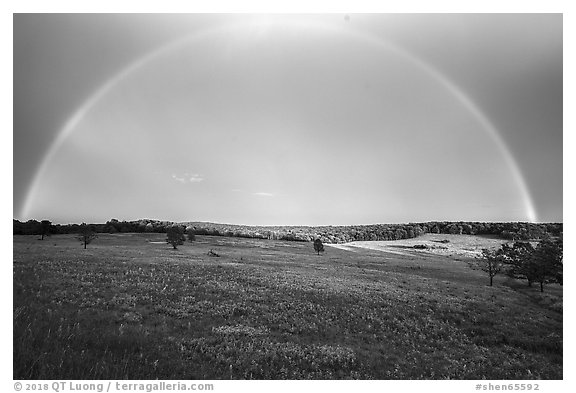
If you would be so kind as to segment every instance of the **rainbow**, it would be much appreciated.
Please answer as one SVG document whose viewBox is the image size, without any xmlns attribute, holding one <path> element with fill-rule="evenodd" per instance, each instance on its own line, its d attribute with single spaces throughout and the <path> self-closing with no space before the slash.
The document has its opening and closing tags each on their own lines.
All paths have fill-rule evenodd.
<svg viewBox="0 0 576 393">
<path fill-rule="evenodd" d="M 525 180 L 516 160 L 501 136 L 499 131 L 478 106 L 465 92 L 446 76 L 433 66 L 413 54 L 382 38 L 344 28 L 317 22 L 311 23 L 294 23 L 283 21 L 282 25 L 289 28 L 322 30 L 333 33 L 349 35 L 364 42 L 369 43 L 393 52 L 412 64 L 442 86 L 476 119 L 488 136 L 498 148 L 511 172 L 513 179 L 522 197 L 526 219 L 531 222 L 537 222 L 536 209 Z M 43 158 L 30 184 L 21 213 L 21 217 L 28 217 L 33 199 L 37 193 L 39 179 L 42 178 L 48 164 L 65 141 L 75 130 L 92 108 L 112 90 L 130 75 L 155 59 L 174 51 L 191 42 L 199 41 L 213 34 L 225 32 L 231 33 L 237 28 L 244 29 L 248 28 L 257 34 L 263 34 L 270 26 L 269 22 L 261 20 L 256 22 L 237 24 L 211 29 L 185 36 L 160 47 L 138 59 L 108 80 L 87 99 L 66 122 Z"/>
</svg>

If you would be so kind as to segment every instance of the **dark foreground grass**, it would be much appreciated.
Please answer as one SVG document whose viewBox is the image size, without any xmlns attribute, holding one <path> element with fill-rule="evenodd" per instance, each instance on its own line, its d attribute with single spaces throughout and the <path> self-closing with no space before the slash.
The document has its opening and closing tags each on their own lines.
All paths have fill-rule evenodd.
<svg viewBox="0 0 576 393">
<path fill-rule="evenodd" d="M 486 285 L 488 279 L 467 260 L 427 254 L 398 255 L 366 250 L 351 252 L 327 247 L 325 253 L 317 257 L 311 243 L 301 243 L 198 236 L 198 240 L 175 249 L 161 242 L 166 235 L 154 234 L 103 235 L 85 250 L 70 236 L 55 236 L 43 241 L 27 236 L 14 236 L 14 379 L 259 379 L 562 379 L 562 288 L 549 286 L 544 294 L 515 281 L 497 279 L 493 288 Z M 211 248 L 221 257 L 206 255 Z"/>
</svg>

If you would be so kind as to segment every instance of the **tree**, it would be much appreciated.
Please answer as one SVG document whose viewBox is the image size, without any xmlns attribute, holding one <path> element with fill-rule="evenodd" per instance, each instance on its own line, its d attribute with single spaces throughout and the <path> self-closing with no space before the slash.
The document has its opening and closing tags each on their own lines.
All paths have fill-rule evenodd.
<svg viewBox="0 0 576 393">
<path fill-rule="evenodd" d="M 395 232 L 395 236 L 396 240 L 406 239 L 407 237 L 407 231 L 402 228 L 397 228 Z"/>
<path fill-rule="evenodd" d="M 174 249 L 178 249 L 177 248 L 178 245 L 182 245 L 186 239 L 184 234 L 184 230 L 185 229 L 180 226 L 175 225 L 168 227 L 167 227 L 166 231 L 167 235 L 166 241 L 167 243 L 172 245 Z"/>
<path fill-rule="evenodd" d="M 555 241 L 551 239 L 545 239 L 540 242 L 534 251 L 531 262 L 535 280 L 540 284 L 540 291 L 543 292 L 544 283 L 548 281 L 554 281 L 562 283 L 563 259 L 563 247 L 562 238 Z"/>
<path fill-rule="evenodd" d="M 462 224 L 462 229 L 464 234 L 470 235 L 473 234 L 473 229 L 471 225 L 466 223 L 464 224 Z"/>
<path fill-rule="evenodd" d="M 105 223 L 104 231 L 109 233 L 111 234 L 119 232 L 120 225 L 118 220 L 113 218 Z"/>
<path fill-rule="evenodd" d="M 195 234 L 193 230 L 189 230 L 187 234 L 188 240 L 188 241 L 192 241 L 191 242 L 196 240 Z"/>
<path fill-rule="evenodd" d="M 501 262 L 508 266 L 506 272 L 508 276 L 516 278 L 523 278 L 527 279 L 529 287 L 536 280 L 534 268 L 535 268 L 533 261 L 534 247 L 528 242 L 520 242 L 516 241 L 511 247 L 508 243 L 502 245 L 501 249 L 499 251 L 503 261 Z"/>
<path fill-rule="evenodd" d="M 549 238 L 540 241 L 535 249 L 529 242 L 516 242 L 511 246 L 507 244 L 502 245 L 500 252 L 502 256 L 502 261 L 509 266 L 507 270 L 507 274 L 512 277 L 519 278 L 526 278 L 530 287 L 534 281 L 540 283 L 540 291 L 543 292 L 544 282 L 557 282 L 562 284 L 563 280 L 563 245 L 562 236 L 556 240 Z"/>
<path fill-rule="evenodd" d="M 320 252 L 324 252 L 324 247 L 320 239 L 318 237 L 314 242 L 314 249 L 315 249 L 319 256 Z"/>
<path fill-rule="evenodd" d="M 463 227 L 460 226 L 456 224 L 450 224 L 447 228 L 448 233 L 451 234 L 456 234 L 461 235 L 463 231 Z"/>
<path fill-rule="evenodd" d="M 40 228 L 41 240 L 44 240 L 45 235 L 46 236 L 50 236 L 51 232 L 51 227 L 52 223 L 48 220 L 42 220 L 40 223 Z"/>
<path fill-rule="evenodd" d="M 490 280 L 490 286 L 494 285 L 493 284 L 493 277 L 501 271 L 502 265 L 502 257 L 501 250 L 496 250 L 482 249 L 483 263 L 482 267 L 481 265 L 482 270 L 488 273 Z"/>
<path fill-rule="evenodd" d="M 84 249 L 86 249 L 88 244 L 90 244 L 92 241 L 98 237 L 92 225 L 87 225 L 86 223 L 82 223 L 79 227 L 79 234 L 77 238 L 80 241 L 84 244 Z"/>
</svg>

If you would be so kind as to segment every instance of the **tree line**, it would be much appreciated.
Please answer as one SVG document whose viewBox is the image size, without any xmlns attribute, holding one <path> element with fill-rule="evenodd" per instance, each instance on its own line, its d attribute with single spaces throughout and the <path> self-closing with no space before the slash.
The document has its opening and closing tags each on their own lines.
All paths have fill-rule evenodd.
<svg viewBox="0 0 576 393">
<path fill-rule="evenodd" d="M 426 233 L 449 234 L 489 235 L 513 241 L 540 240 L 549 236 L 558 237 L 563 231 L 563 223 L 492 222 L 459 222 L 437 221 L 420 223 L 337 226 L 250 226 L 196 222 L 174 223 L 176 222 L 145 219 L 134 221 L 122 221 L 112 219 L 103 224 L 90 224 L 96 233 L 166 233 L 169 228 L 175 225 L 181 225 L 187 233 L 192 232 L 197 235 L 222 236 L 310 242 L 318 238 L 324 243 L 341 243 L 356 241 L 398 240 L 418 237 Z M 13 234 L 18 235 L 75 234 L 79 232 L 81 224 L 52 224 L 49 220 L 21 222 L 13 219 Z"/>
</svg>

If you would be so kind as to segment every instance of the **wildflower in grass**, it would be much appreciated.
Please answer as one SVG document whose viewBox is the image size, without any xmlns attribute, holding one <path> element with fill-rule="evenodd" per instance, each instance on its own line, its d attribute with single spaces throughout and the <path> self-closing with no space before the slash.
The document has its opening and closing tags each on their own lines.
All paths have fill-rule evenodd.
<svg viewBox="0 0 576 393">
<path fill-rule="evenodd" d="M 213 327 L 211 332 L 222 335 L 241 336 L 246 336 L 250 337 L 261 336 L 265 335 L 269 333 L 269 329 L 265 327 L 259 327 L 255 328 L 250 326 L 241 325 L 240 324 L 232 326 L 225 325 L 227 326 Z"/>
</svg>

